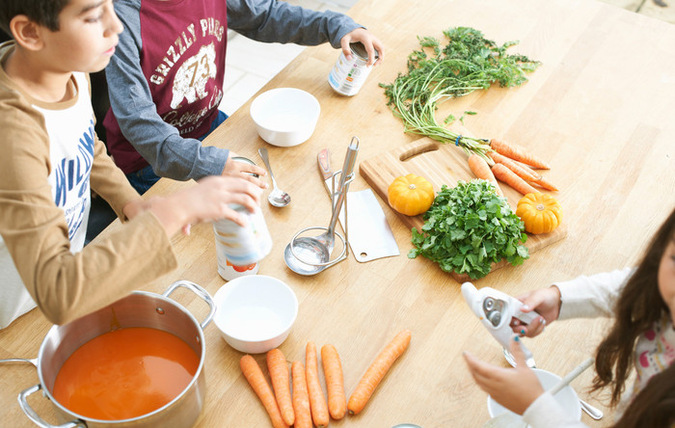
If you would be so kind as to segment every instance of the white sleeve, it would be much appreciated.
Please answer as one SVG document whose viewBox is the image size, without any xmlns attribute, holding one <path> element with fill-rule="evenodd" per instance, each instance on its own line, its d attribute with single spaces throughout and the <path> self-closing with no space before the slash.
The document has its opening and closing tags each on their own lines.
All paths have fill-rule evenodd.
<svg viewBox="0 0 675 428">
<path fill-rule="evenodd" d="M 591 318 L 612 315 L 614 306 L 622 288 L 630 276 L 634 272 L 634 268 L 625 268 L 620 270 L 588 276 L 581 276 L 569 281 L 554 283 L 560 290 L 562 304 L 560 309 L 559 320 L 575 318 Z"/>
<path fill-rule="evenodd" d="M 571 415 L 566 414 L 562 407 L 558 403 L 548 391 L 537 398 L 527 409 L 522 416 L 523 421 L 533 428 L 588 428 L 587 425 L 575 420 Z"/>
</svg>

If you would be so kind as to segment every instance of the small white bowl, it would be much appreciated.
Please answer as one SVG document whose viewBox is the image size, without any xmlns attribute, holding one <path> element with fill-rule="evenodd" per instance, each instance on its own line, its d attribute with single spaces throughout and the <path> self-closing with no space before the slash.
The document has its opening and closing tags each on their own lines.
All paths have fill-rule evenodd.
<svg viewBox="0 0 675 428">
<path fill-rule="evenodd" d="M 281 345 L 288 335 L 298 313 L 298 303 L 296 295 L 290 287 L 283 282 L 275 278 L 263 275 L 254 275 L 235 278 L 224 285 L 215 293 L 214 300 L 217 309 L 213 320 L 225 341 L 236 350 L 246 353 L 255 354 L 264 353 Z"/>
<path fill-rule="evenodd" d="M 559 391 L 554 397 L 564 410 L 566 414 L 572 415 L 577 421 L 581 421 L 581 407 L 578 396 L 572 387 L 568 385 Z M 544 389 L 547 390 L 555 386 L 562 378 L 553 373 L 540 369 L 533 369 Z M 511 411 L 505 408 L 488 396 L 487 402 L 489 415 L 493 418 L 505 412 L 512 413 Z"/>
<path fill-rule="evenodd" d="M 298 145 L 308 140 L 314 131 L 320 112 L 320 105 L 317 99 L 308 92 L 295 88 L 277 88 L 265 92 L 256 97 L 250 105 L 250 114 L 255 124 L 260 137 L 268 143 L 275 146 L 288 147 Z"/>
</svg>

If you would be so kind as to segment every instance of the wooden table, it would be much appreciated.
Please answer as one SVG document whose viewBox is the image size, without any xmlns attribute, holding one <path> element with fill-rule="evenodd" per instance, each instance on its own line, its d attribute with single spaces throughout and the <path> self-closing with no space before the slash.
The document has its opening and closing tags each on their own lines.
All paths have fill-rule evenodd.
<svg viewBox="0 0 675 428">
<path fill-rule="evenodd" d="M 474 384 L 461 355 L 466 350 L 492 363 L 506 366 L 500 348 L 479 323 L 461 297 L 458 283 L 426 259 L 407 259 L 411 234 L 397 215 L 380 199 L 402 255 L 361 264 L 351 258 L 314 277 L 299 277 L 286 267 L 281 254 L 292 236 L 303 227 L 328 224 L 330 205 L 317 173 L 316 156 L 320 148 L 331 148 L 333 164 L 340 165 L 352 135 L 362 140 L 357 162 L 415 140 L 387 108 L 380 82 L 389 83 L 406 68 L 406 56 L 418 46 L 416 35 L 442 37 L 442 31 L 455 26 L 475 27 L 499 43 L 519 39 L 516 50 L 544 63 L 523 87 L 509 89 L 495 88 L 447 103 L 452 112 L 477 111 L 464 125 L 479 136 L 504 138 L 525 145 L 554 165 L 548 177 L 562 189 L 557 195 L 564 208 L 568 237 L 533 254 L 523 266 L 503 268 L 474 283 L 499 289 L 514 295 L 561 280 L 635 264 L 648 239 L 675 205 L 675 120 L 675 26 L 590 0 L 420 0 L 361 0 L 349 13 L 384 41 L 387 47 L 385 63 L 374 69 L 360 93 L 351 99 L 339 96 L 325 80 L 339 53 L 326 45 L 308 48 L 262 90 L 288 86 L 307 90 L 319 99 L 323 111 L 311 140 L 294 148 L 271 147 L 257 136 L 246 105 L 230 117 L 205 143 L 228 147 L 261 164 L 256 149 L 266 145 L 279 183 L 292 194 L 293 202 L 285 209 L 262 207 L 275 243 L 269 256 L 260 263 L 260 274 L 275 276 L 291 285 L 301 303 L 297 320 L 282 349 L 289 360 L 303 360 L 306 342 L 335 345 L 341 354 L 347 392 L 351 392 L 373 357 L 402 328 L 413 330 L 412 343 L 360 415 L 331 422 L 331 426 L 387 427 L 406 422 L 431 427 L 476 427 L 487 421 L 486 395 Z M 242 354 L 228 347 L 213 324 L 206 328 L 208 393 L 198 427 L 270 427 L 266 413 L 240 373 L 238 362 Z M 562 375 L 592 354 L 608 323 L 576 320 L 552 324 L 540 339 L 527 341 L 540 367 Z M 174 279 L 190 279 L 214 294 L 224 282 L 217 274 L 213 233 L 210 225 L 199 225 L 189 237 L 174 237 L 180 269 L 153 283 L 139 288 L 162 293 Z M 35 357 L 50 325 L 34 310 L 0 333 L 0 357 Z M 37 382 L 36 370 L 30 365 L 0 366 L 0 406 L 3 414 L 1 426 L 33 426 L 17 407 L 16 394 Z M 605 410 L 600 397 L 585 392 L 592 379 L 591 369 L 572 383 L 581 397 Z M 206 312 L 205 305 L 188 294 L 175 296 L 199 318 Z M 162 180 L 149 194 L 165 193 L 192 184 Z M 597 423 L 584 414 L 582 420 L 592 427 L 609 426 L 612 412 Z M 39 411 L 50 406 L 39 396 L 30 400 Z M 358 175 L 350 190 L 361 190 L 369 187 Z"/>
</svg>

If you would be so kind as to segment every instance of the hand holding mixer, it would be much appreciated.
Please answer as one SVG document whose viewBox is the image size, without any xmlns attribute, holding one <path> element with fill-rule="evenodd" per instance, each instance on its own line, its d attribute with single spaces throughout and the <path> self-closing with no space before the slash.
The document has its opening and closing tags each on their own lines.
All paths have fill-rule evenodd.
<svg viewBox="0 0 675 428">
<path fill-rule="evenodd" d="M 536 312 L 522 312 L 521 309 L 523 305 L 519 300 L 505 293 L 489 287 L 484 287 L 478 290 L 471 282 L 464 282 L 461 287 L 462 294 L 468 305 L 486 328 L 492 335 L 504 348 L 508 350 L 510 346 L 510 342 L 514 334 L 510 325 L 511 319 L 515 317 L 524 323 L 529 324 L 541 315 Z M 521 346 L 530 367 L 530 361 L 534 361 L 531 351 L 523 344 Z"/>
</svg>

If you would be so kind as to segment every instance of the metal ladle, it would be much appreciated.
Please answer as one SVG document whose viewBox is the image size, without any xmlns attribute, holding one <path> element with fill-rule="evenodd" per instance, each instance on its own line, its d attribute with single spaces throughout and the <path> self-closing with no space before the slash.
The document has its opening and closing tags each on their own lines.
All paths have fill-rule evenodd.
<svg viewBox="0 0 675 428">
<path fill-rule="evenodd" d="M 273 173 L 269 162 L 268 153 L 267 149 L 263 147 L 258 150 L 258 152 L 262 159 L 269 172 L 272 181 L 273 187 L 272 191 L 268 194 L 268 201 L 272 206 L 277 207 L 284 207 L 290 203 L 291 199 L 290 195 L 286 192 L 282 190 L 278 187 Z"/>
<path fill-rule="evenodd" d="M 312 227 L 306 228 L 297 233 L 286 247 L 284 253 L 284 258 L 287 265 L 292 271 L 301 275 L 314 275 L 342 260 L 346 257 L 348 245 L 347 240 L 334 230 L 342 207 L 345 202 L 348 186 L 353 179 L 353 171 L 359 144 L 358 137 L 353 137 L 347 150 L 343 167 L 340 173 L 340 181 L 337 189 L 334 193 L 335 197 L 332 203 L 332 214 L 328 227 Z M 339 237 L 343 245 L 342 253 L 331 261 L 331 255 L 335 245 L 335 234 Z M 312 237 L 299 235 L 314 229 L 326 230 L 322 234 Z"/>
</svg>

